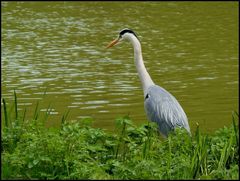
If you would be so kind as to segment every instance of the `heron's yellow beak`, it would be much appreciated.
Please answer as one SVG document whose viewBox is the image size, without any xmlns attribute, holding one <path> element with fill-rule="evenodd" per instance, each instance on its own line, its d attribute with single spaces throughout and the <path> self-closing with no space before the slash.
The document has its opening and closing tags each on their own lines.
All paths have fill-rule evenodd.
<svg viewBox="0 0 240 181">
<path fill-rule="evenodd" d="M 119 42 L 119 38 L 118 38 L 114 40 L 110 43 L 109 44 L 106 48 L 109 48 L 113 46 Z"/>
</svg>

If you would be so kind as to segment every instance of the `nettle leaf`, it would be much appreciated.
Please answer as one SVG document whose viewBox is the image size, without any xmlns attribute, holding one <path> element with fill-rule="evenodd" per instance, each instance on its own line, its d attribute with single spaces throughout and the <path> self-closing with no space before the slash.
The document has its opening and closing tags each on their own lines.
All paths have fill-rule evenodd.
<svg viewBox="0 0 240 181">
<path fill-rule="evenodd" d="M 34 166 L 32 162 L 30 162 L 28 164 L 28 168 L 30 169 L 34 167 L 32 166 Z"/>
<path fill-rule="evenodd" d="M 39 160 L 37 159 L 33 161 L 33 165 L 37 165 L 39 162 Z"/>
</svg>

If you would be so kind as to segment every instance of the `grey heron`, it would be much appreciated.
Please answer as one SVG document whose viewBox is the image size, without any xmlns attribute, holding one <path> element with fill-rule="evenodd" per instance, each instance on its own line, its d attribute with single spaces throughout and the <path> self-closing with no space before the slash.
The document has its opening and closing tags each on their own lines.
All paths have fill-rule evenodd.
<svg viewBox="0 0 240 181">
<path fill-rule="evenodd" d="M 117 38 L 110 43 L 106 48 L 109 48 L 115 45 L 121 41 L 126 40 L 130 41 L 133 47 L 134 51 L 134 60 L 138 75 L 140 79 L 144 94 L 144 105 L 145 111 L 149 120 L 157 123 L 160 133 L 165 137 L 167 137 L 170 131 L 174 130 L 174 128 L 178 127 L 185 128 L 191 135 L 187 117 L 183 109 L 179 103 L 173 95 L 163 88 L 159 86 L 154 83 L 146 69 L 143 61 L 141 45 L 139 40 L 136 34 L 132 30 L 128 29 L 123 29 L 119 34 Z"/>
</svg>

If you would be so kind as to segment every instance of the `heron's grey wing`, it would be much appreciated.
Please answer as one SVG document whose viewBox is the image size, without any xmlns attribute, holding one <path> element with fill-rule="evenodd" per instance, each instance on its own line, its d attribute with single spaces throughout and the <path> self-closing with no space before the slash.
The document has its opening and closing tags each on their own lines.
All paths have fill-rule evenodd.
<svg viewBox="0 0 240 181">
<path fill-rule="evenodd" d="M 146 113 L 147 113 L 148 119 L 155 122 L 159 125 L 160 132 L 166 136 L 167 136 L 168 132 L 177 126 L 186 128 L 189 133 L 190 129 L 188 123 L 187 116 L 178 102 L 171 94 L 164 89 L 159 86 L 155 85 L 152 86 L 147 89 L 147 95 L 145 96 L 145 100 L 144 104 Z"/>
</svg>

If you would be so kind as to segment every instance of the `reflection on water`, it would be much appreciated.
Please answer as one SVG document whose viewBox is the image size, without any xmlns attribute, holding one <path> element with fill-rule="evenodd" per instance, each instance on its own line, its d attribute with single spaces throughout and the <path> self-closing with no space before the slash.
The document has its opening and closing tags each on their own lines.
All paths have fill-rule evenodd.
<svg viewBox="0 0 240 181">
<path fill-rule="evenodd" d="M 49 125 L 58 124 L 63 114 L 70 108 L 69 119 L 76 120 L 85 117 L 94 117 L 96 126 L 111 129 L 116 117 L 129 114 L 136 123 L 141 123 L 146 121 L 143 105 L 143 94 L 133 61 L 133 51 L 130 43 L 123 43 L 109 50 L 104 49 L 107 43 L 117 36 L 118 31 L 126 27 L 132 28 L 138 35 L 142 44 L 144 60 L 147 68 L 155 83 L 170 91 L 179 101 L 189 117 L 190 126 L 194 128 L 197 121 L 207 132 L 231 123 L 231 112 L 238 109 L 238 4 L 234 2 L 229 3 L 223 2 L 150 2 L 130 2 L 126 3 L 114 2 L 2 2 L 2 81 L 2 96 L 8 100 L 13 100 L 13 89 L 17 92 L 20 109 L 27 108 L 27 116 L 32 117 L 37 101 L 40 101 L 40 112 L 46 112 L 50 103 L 52 107 L 50 111 Z"/>
</svg>

